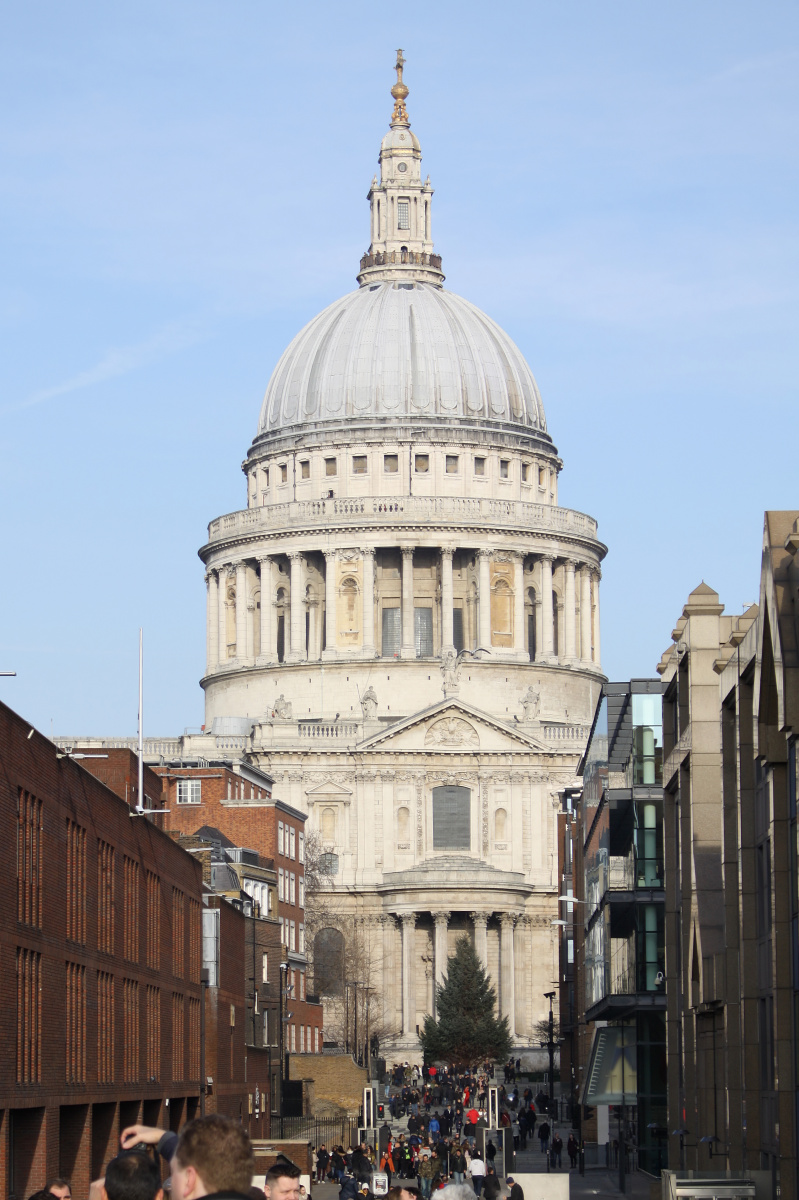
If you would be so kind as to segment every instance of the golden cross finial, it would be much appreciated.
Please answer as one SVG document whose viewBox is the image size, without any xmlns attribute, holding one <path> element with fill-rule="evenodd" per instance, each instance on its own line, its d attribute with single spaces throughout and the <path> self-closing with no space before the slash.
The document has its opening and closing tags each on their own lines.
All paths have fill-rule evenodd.
<svg viewBox="0 0 799 1200">
<path fill-rule="evenodd" d="M 391 89 L 391 94 L 395 102 L 391 123 L 408 125 L 409 121 L 404 103 L 409 91 L 403 80 L 403 68 L 406 61 L 401 49 L 398 49 L 395 67 L 397 74 L 397 81 Z"/>
</svg>

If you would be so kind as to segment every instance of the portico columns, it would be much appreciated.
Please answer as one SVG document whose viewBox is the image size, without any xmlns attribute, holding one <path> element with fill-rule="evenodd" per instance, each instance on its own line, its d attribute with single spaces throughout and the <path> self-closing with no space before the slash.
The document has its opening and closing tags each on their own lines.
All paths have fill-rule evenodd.
<svg viewBox="0 0 799 1200">
<path fill-rule="evenodd" d="M 414 630 L 414 610 L 413 547 L 402 546 L 402 577 L 401 581 L 402 595 L 401 612 L 402 634 L 400 657 L 404 659 L 416 657 Z"/>
<path fill-rule="evenodd" d="M 448 956 L 447 945 L 448 913 L 434 913 L 435 931 L 434 964 L 435 977 L 435 986 L 442 986 L 446 976 Z M 433 1002 L 433 1014 L 435 1017 L 436 1007 L 436 993 L 434 987 Z"/>
<path fill-rule="evenodd" d="M 305 647 L 304 624 L 302 555 L 298 552 L 293 552 L 288 555 L 290 563 L 290 656 L 289 661 L 298 662 L 305 658 Z"/>
<path fill-rule="evenodd" d="M 483 912 L 474 912 L 470 913 L 474 926 L 475 950 L 477 956 L 486 972 L 488 971 L 487 936 L 487 926 L 488 914 Z"/>
<path fill-rule="evenodd" d="M 565 601 L 564 605 L 565 627 L 565 656 L 567 662 L 572 663 L 576 661 L 576 605 L 575 582 L 575 563 L 573 559 L 567 558 L 565 562 Z"/>
<path fill-rule="evenodd" d="M 246 581 L 246 565 L 244 561 L 239 561 L 236 565 L 236 599 L 235 603 L 236 619 L 236 658 L 242 659 L 246 657 L 246 636 L 247 614 Z"/>
<path fill-rule="evenodd" d="M 601 576 L 600 570 L 596 569 L 592 573 L 594 599 L 593 612 L 593 661 L 599 666 L 601 662 L 600 651 L 600 622 L 599 599 L 599 583 Z"/>
<path fill-rule="evenodd" d="M 501 936 L 500 954 L 501 960 L 501 1007 L 502 1015 L 507 1017 L 510 1035 L 515 1038 L 515 975 L 514 952 L 514 935 L 515 915 L 505 912 L 500 914 Z"/>
<path fill-rule="evenodd" d="M 206 573 L 207 591 L 207 671 L 210 672 L 219 662 L 219 639 L 218 635 L 219 621 L 218 609 L 219 601 L 219 586 L 217 572 L 211 569 Z"/>
<path fill-rule="evenodd" d="M 336 584 L 335 577 L 337 556 L 335 550 L 324 550 L 325 562 L 325 648 L 322 658 L 327 659 L 336 658 L 337 626 L 336 601 Z"/>
<path fill-rule="evenodd" d="M 543 635 L 542 656 L 545 662 L 554 660 L 554 627 L 553 604 L 552 571 L 554 556 L 545 554 L 542 558 L 542 605 Z"/>
<path fill-rule="evenodd" d="M 259 560 L 261 605 L 260 614 L 260 657 L 272 659 L 272 596 L 271 575 L 272 559 L 267 557 Z"/>
<path fill-rule="evenodd" d="M 374 548 L 368 547 L 363 549 L 363 593 L 362 597 L 363 605 L 363 615 L 362 622 L 363 626 L 362 641 L 364 656 L 369 658 L 374 657 L 375 648 L 374 629 L 374 584 L 375 552 Z"/>
<path fill-rule="evenodd" d="M 520 658 L 525 659 L 525 627 L 524 574 L 523 575 L 524 557 L 521 553 L 514 556 L 514 652 Z"/>
<path fill-rule="evenodd" d="M 591 586 L 590 569 L 587 564 L 583 564 L 581 571 L 580 631 L 581 635 L 580 658 L 585 662 L 591 662 L 592 623 L 591 604 Z"/>
<path fill-rule="evenodd" d="M 416 1033 L 415 1008 L 415 939 L 416 913 L 405 913 L 400 915 L 402 934 L 402 1031 L 404 1037 L 415 1037 Z"/>
<path fill-rule="evenodd" d="M 453 619 L 453 576 L 452 572 L 453 558 L 453 548 L 449 546 L 442 546 L 440 550 L 441 558 L 441 616 L 442 622 L 441 649 L 442 655 L 454 650 Z"/>
<path fill-rule="evenodd" d="M 227 590 L 230 567 L 226 565 L 218 570 L 218 588 L 219 592 L 218 599 L 218 656 L 220 664 L 226 663 L 228 656 L 227 629 Z"/>
<path fill-rule="evenodd" d="M 478 580 L 478 647 L 491 650 L 490 578 L 490 550 L 478 550 L 479 569 Z"/>
</svg>

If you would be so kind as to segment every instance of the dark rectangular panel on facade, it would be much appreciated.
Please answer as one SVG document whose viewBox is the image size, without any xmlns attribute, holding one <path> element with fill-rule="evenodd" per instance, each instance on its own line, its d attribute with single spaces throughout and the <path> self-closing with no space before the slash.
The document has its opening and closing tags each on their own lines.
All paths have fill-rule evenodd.
<svg viewBox="0 0 799 1200">
<path fill-rule="evenodd" d="M 470 849 L 471 801 L 470 788 L 447 785 L 433 788 L 433 848 L 438 850 L 449 849 Z"/>
</svg>

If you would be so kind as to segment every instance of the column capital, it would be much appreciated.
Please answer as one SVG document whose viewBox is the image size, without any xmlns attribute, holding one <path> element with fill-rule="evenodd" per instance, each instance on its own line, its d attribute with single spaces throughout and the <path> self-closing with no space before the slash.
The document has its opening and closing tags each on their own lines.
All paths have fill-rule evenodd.
<svg viewBox="0 0 799 1200">
<path fill-rule="evenodd" d="M 577 568 L 579 560 L 569 555 L 561 556 L 567 571 L 573 571 Z"/>
<path fill-rule="evenodd" d="M 287 557 L 292 563 L 298 560 L 302 560 L 304 556 L 301 551 L 292 551 L 287 553 Z"/>
<path fill-rule="evenodd" d="M 404 927 L 412 925 L 415 926 L 417 914 L 416 912 L 404 912 L 397 915 Z"/>
<path fill-rule="evenodd" d="M 483 559 L 490 560 L 493 554 L 493 550 L 488 548 L 478 548 L 476 553 L 478 558 Z"/>
<path fill-rule="evenodd" d="M 491 914 L 487 912 L 479 912 L 475 911 L 468 914 L 475 925 L 486 925 Z"/>
<path fill-rule="evenodd" d="M 372 546 L 362 547 L 361 553 L 363 558 L 369 557 L 374 558 L 376 553 L 376 548 Z"/>
<path fill-rule="evenodd" d="M 403 557 L 412 557 L 416 547 L 412 545 L 401 545 L 400 548 Z"/>
<path fill-rule="evenodd" d="M 553 553 L 547 552 L 539 556 L 541 561 L 549 563 L 550 565 L 554 563 L 557 556 Z"/>
<path fill-rule="evenodd" d="M 259 566 L 266 567 L 270 566 L 273 560 L 271 555 L 262 555 L 258 557 Z"/>
<path fill-rule="evenodd" d="M 327 548 L 322 551 L 326 560 L 336 560 L 338 553 L 338 548 Z"/>
<path fill-rule="evenodd" d="M 433 915 L 435 926 L 448 925 L 450 913 L 446 911 L 442 912 L 434 912 Z"/>
<path fill-rule="evenodd" d="M 593 580 L 598 583 L 601 580 L 602 574 L 600 567 L 595 565 L 589 565 L 589 572 Z"/>
<path fill-rule="evenodd" d="M 451 558 L 454 554 L 455 550 L 455 546 L 451 544 L 447 544 L 439 546 L 439 551 L 442 557 L 447 557 Z"/>
<path fill-rule="evenodd" d="M 517 918 L 516 914 L 508 912 L 503 912 L 499 914 L 499 918 L 501 925 L 505 928 L 510 927 L 511 929 L 515 925 Z"/>
</svg>

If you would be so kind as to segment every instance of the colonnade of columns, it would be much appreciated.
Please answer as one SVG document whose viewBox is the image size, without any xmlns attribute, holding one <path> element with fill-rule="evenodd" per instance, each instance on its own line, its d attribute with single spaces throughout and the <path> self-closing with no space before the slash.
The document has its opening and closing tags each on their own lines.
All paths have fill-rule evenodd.
<svg viewBox="0 0 799 1200">
<path fill-rule="evenodd" d="M 540 606 L 540 645 L 535 649 L 537 662 L 599 663 L 599 568 L 593 563 L 547 553 L 535 556 L 540 563 L 540 584 L 535 588 L 536 604 Z M 212 568 L 207 573 L 207 659 L 209 671 L 232 657 L 243 659 L 252 656 L 252 631 L 248 619 L 247 566 L 258 572 L 260 587 L 260 656 L 268 662 L 276 658 L 276 605 L 273 592 L 271 555 Z M 477 555 L 477 602 L 476 645 L 525 660 L 525 559 L 531 557 L 521 552 L 478 550 Z M 310 604 L 304 586 L 304 555 L 298 551 L 289 553 L 289 581 L 288 618 L 285 622 L 284 661 L 299 662 L 321 655 L 321 635 L 312 640 L 319 646 L 306 649 L 305 613 Z M 512 645 L 495 645 L 491 607 L 492 561 L 510 561 L 513 568 L 513 600 Z M 375 547 L 361 549 L 361 643 L 357 651 L 370 659 L 375 653 Z M 413 545 L 401 545 L 401 658 L 415 658 Z M 439 547 L 441 624 L 440 651 L 443 656 L 454 649 L 453 545 Z M 337 550 L 325 550 L 325 643 L 324 658 L 337 658 Z M 556 646 L 555 603 L 552 572 L 557 562 L 563 563 L 563 585 L 559 613 L 564 625 Z M 227 595 L 231 578 L 235 581 L 235 647 L 229 639 Z"/>
<path fill-rule="evenodd" d="M 402 944 L 401 961 L 401 996 L 402 1034 L 404 1038 L 415 1038 L 417 1021 L 416 982 L 416 955 L 415 942 L 417 917 L 421 915 L 413 910 L 396 914 L 400 923 Z M 500 979 L 492 981 L 498 996 L 500 1015 L 507 1017 L 511 1038 L 516 1036 L 515 1013 L 515 965 L 514 932 L 517 915 L 509 912 L 502 912 L 497 915 L 500 923 Z M 433 975 L 435 984 L 441 985 L 445 979 L 448 957 L 447 938 L 450 912 L 433 912 L 434 946 Z M 489 976 L 487 925 L 494 913 L 483 911 L 476 911 L 468 914 L 473 923 L 475 952 Z M 385 995 L 392 995 L 397 983 L 391 974 L 388 958 L 384 953 L 384 969 L 383 990 Z M 435 1011 L 435 987 L 433 1005 Z"/>
</svg>

